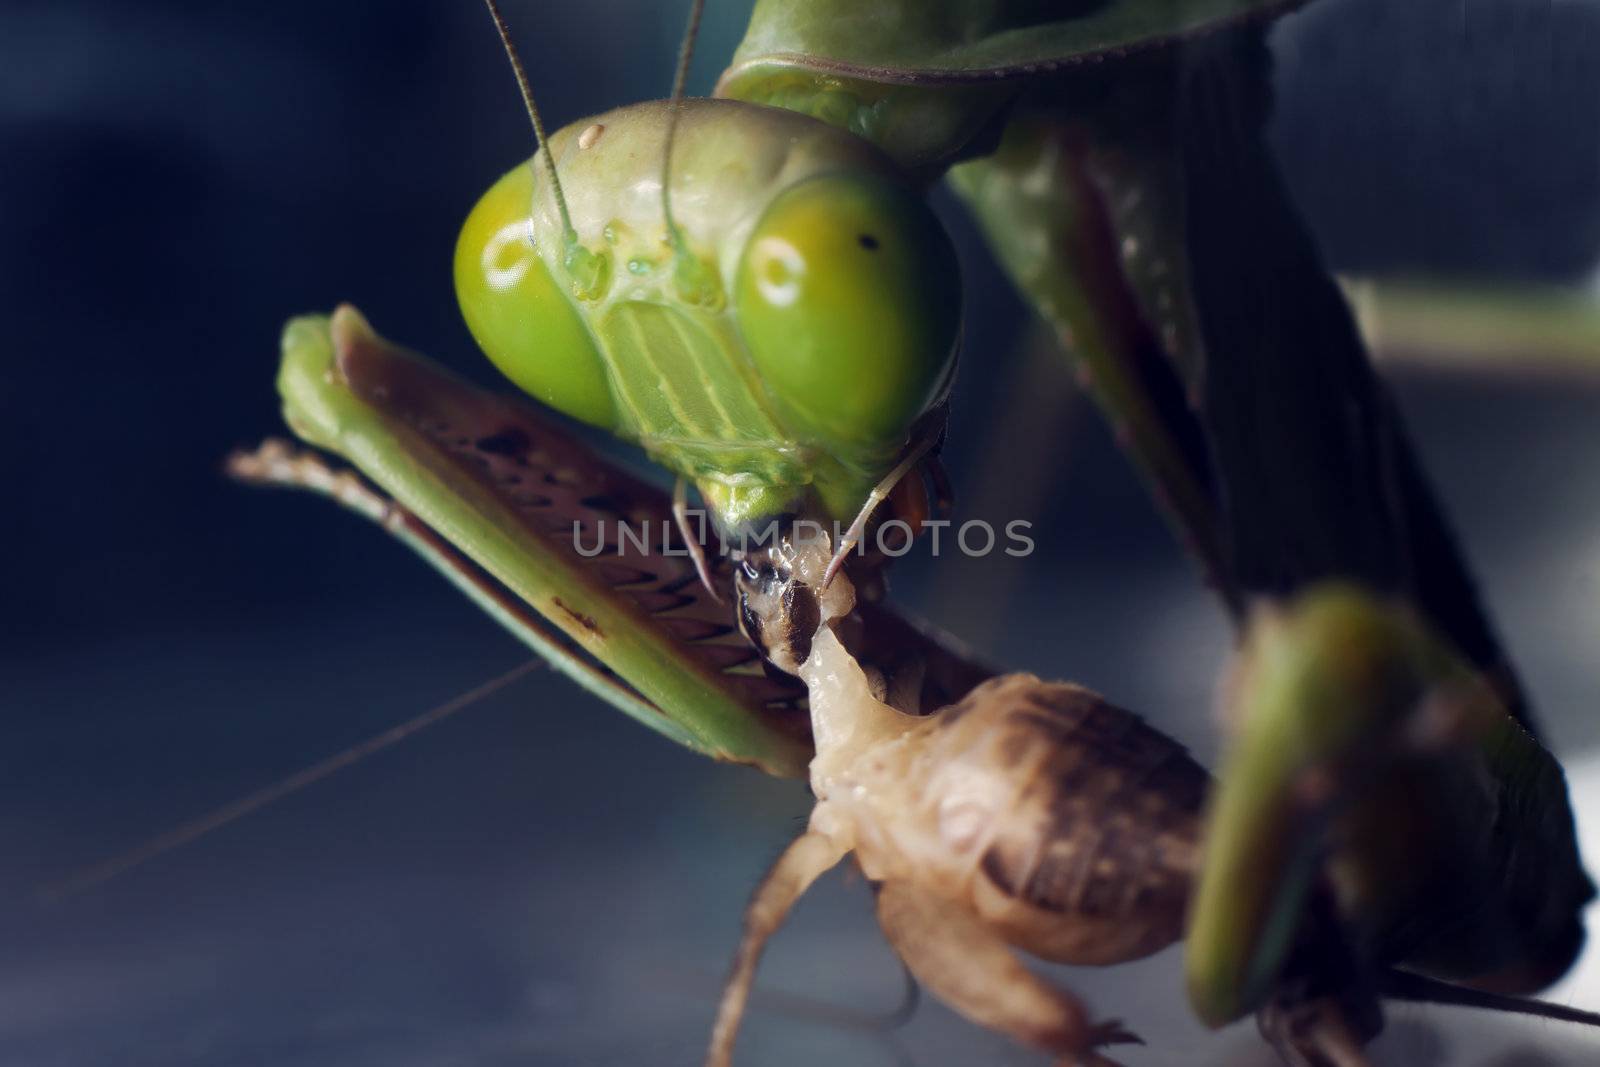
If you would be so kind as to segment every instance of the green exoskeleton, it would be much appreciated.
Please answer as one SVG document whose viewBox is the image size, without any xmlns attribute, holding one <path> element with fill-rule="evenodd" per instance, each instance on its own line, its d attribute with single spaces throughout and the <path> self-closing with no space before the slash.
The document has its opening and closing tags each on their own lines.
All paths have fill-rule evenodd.
<svg viewBox="0 0 1600 1067">
<path fill-rule="evenodd" d="M 290 324 L 279 382 L 289 426 L 304 440 L 347 457 L 388 496 L 356 493 L 310 458 L 273 448 L 234 464 L 247 478 L 326 489 L 382 521 L 541 654 L 639 720 L 699 751 L 790 775 L 810 769 L 820 800 L 805 871 L 852 851 L 878 882 L 889 935 L 929 986 L 977 1018 L 1060 1053 L 1090 1057 L 1105 1037 L 1071 1001 L 1043 993 L 989 950 L 999 941 L 1055 957 L 1125 959 L 1186 935 L 1191 1001 L 1213 1025 L 1255 1012 L 1290 1061 L 1358 1063 L 1381 995 L 1407 995 L 1403 971 L 1499 991 L 1531 992 L 1561 972 L 1582 942 L 1578 913 L 1593 891 L 1577 855 L 1561 768 L 1539 745 L 1529 711 L 1347 310 L 1290 205 L 1263 140 L 1269 69 L 1261 23 L 1296 4 L 1270 0 L 1007 5 L 979 0 L 762 0 L 716 99 L 634 105 L 574 123 L 547 138 L 533 161 L 503 176 L 470 213 L 455 254 L 456 293 L 475 338 L 510 379 L 543 404 L 630 441 L 703 496 L 723 533 L 754 532 L 773 519 L 850 524 L 827 566 L 791 599 L 762 560 L 698 559 L 680 535 L 618 552 L 621 525 L 682 519 L 685 502 L 608 464 L 531 406 L 475 391 L 381 340 L 351 308 Z M 1229 704 L 1230 747 L 1214 789 L 1175 748 L 1147 739 L 1184 783 L 1084 804 L 1060 760 L 1097 782 L 1141 772 L 1115 737 L 1017 741 L 1035 778 L 995 764 L 976 768 L 1001 789 L 1036 785 L 1072 811 L 1052 823 L 1027 802 L 992 806 L 987 830 L 1057 850 L 1116 834 L 1145 842 L 1105 873 L 1129 929 L 1119 934 L 1083 909 L 1102 895 L 1030 884 L 1040 866 L 996 861 L 1014 892 L 928 810 L 962 762 L 938 741 L 960 728 L 978 751 L 1006 736 L 1015 685 L 973 689 L 993 673 L 875 600 L 824 612 L 829 579 L 886 496 L 914 523 L 929 505 L 912 475 L 938 447 L 962 318 L 955 254 L 922 195 L 945 174 L 1024 293 L 1050 323 L 1222 599 L 1245 650 Z M 821 642 L 860 670 L 884 731 L 840 749 L 815 678 L 809 692 L 765 668 L 739 627 L 804 675 Z M 956 914 L 996 968 L 1004 1004 L 987 1004 L 938 958 L 955 950 L 928 931 Z M 885 803 L 848 809 L 835 787 L 898 744 L 907 760 L 860 787 Z M 1057 718 L 1109 704 L 1031 682 Z M 1398 796 L 1418 815 L 1403 828 L 1378 816 Z M 744 573 L 740 608 L 717 600 Z M 813 595 L 815 614 L 781 622 Z"/>
</svg>

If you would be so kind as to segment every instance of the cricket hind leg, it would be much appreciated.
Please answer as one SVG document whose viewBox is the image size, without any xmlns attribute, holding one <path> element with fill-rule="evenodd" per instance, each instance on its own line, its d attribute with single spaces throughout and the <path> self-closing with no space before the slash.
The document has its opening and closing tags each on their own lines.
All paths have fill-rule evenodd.
<svg viewBox="0 0 1600 1067">
<path fill-rule="evenodd" d="M 761 954 L 771 936 L 780 926 L 797 901 L 821 875 L 839 863 L 849 851 L 823 834 L 811 831 L 802 835 L 785 850 L 757 888 L 746 910 L 743 933 L 720 1003 L 705 1063 L 706 1067 L 730 1067 L 735 1040 L 747 1005 Z"/>
<path fill-rule="evenodd" d="M 919 982 L 942 1001 L 975 1023 L 1061 1057 L 1062 1067 L 1115 1067 L 1115 1063 L 1095 1051 L 1103 1045 L 1140 1042 L 1117 1022 L 1092 1023 L 1084 1007 L 1075 997 L 1040 978 L 1023 964 L 1011 947 L 962 905 L 903 882 L 889 881 L 880 886 L 877 903 L 878 919 L 887 939 Z"/>
</svg>

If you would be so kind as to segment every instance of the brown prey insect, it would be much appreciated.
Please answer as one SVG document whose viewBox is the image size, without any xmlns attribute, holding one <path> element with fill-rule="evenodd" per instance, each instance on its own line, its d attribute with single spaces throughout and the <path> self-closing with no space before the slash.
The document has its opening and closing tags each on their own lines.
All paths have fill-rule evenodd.
<svg viewBox="0 0 1600 1067">
<path fill-rule="evenodd" d="M 1179 743 L 1085 688 L 1016 673 L 992 678 L 941 710 L 920 716 L 875 669 L 858 665 L 831 624 L 848 619 L 856 598 L 848 578 L 822 581 L 830 553 L 823 544 L 777 546 L 764 558 L 747 562 L 739 583 L 741 625 L 772 663 L 807 682 L 817 752 L 809 775 L 816 802 L 806 832 L 783 852 L 753 896 L 711 1038 L 706 1067 L 728 1067 L 761 952 L 800 896 L 824 873 L 852 854 L 875 889 L 879 926 L 912 975 L 939 998 L 974 1022 L 1056 1055 L 1062 1065 L 1112 1065 L 1100 1048 L 1139 1040 L 1115 1021 L 1094 1021 L 1077 998 L 1026 968 L 1015 949 L 1061 964 L 1104 965 L 1141 959 L 1183 938 L 1190 895 L 1201 864 L 1203 807 L 1212 779 Z M 1289 1065 L 1356 1067 L 1369 1063 L 1362 1046 L 1382 1028 L 1378 997 L 1491 1008 L 1599 1025 L 1597 1016 L 1556 1005 L 1493 995 L 1400 971 L 1362 972 L 1338 933 L 1327 901 L 1316 897 L 1287 964 L 1257 1018 L 1262 1032 Z"/>
</svg>

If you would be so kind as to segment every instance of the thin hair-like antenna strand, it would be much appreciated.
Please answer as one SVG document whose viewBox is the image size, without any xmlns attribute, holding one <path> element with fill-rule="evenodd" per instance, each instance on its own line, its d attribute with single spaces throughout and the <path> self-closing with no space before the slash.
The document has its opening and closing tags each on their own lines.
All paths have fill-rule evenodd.
<svg viewBox="0 0 1600 1067">
<path fill-rule="evenodd" d="M 1390 969 L 1379 978 L 1379 993 L 1383 998 L 1419 1003 L 1478 1009 L 1524 1015 L 1600 1029 L 1600 1014 L 1562 1004 L 1526 997 L 1501 995 L 1437 980 L 1415 973 Z"/>
<path fill-rule="evenodd" d="M 704 0 L 692 0 L 691 8 L 685 34 L 680 46 L 669 105 L 668 122 L 663 153 L 661 180 L 662 206 L 669 240 L 677 248 L 682 242 L 671 208 L 670 180 L 673 151 L 685 87 L 704 8 Z"/>
<path fill-rule="evenodd" d="M 40 896 L 52 903 L 92 888 L 164 854 L 185 845 L 272 804 L 452 716 L 517 681 L 544 664 L 542 660 L 531 660 L 385 731 L 276 782 L 155 837 L 130 850 L 57 883 L 41 888 Z"/>
<path fill-rule="evenodd" d="M 576 242 L 576 235 L 540 114 L 523 64 L 510 35 L 510 31 L 496 0 L 484 0 L 516 78 L 526 111 L 532 124 L 539 152 L 543 156 L 560 216 L 564 239 L 570 243 Z"/>
</svg>

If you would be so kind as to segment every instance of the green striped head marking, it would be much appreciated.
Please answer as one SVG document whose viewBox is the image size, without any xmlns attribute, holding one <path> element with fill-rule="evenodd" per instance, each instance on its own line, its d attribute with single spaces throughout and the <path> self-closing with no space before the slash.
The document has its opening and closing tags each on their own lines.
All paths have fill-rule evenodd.
<svg viewBox="0 0 1600 1067">
<path fill-rule="evenodd" d="M 641 445 L 654 460 L 695 483 L 724 530 L 744 530 L 785 513 L 847 522 L 908 449 L 913 425 L 942 400 L 951 379 L 960 321 L 960 284 L 954 251 L 942 227 L 907 178 L 871 144 L 809 117 L 731 100 L 683 100 L 670 168 L 676 235 L 669 235 L 660 200 L 668 105 L 658 101 L 618 109 L 560 130 L 549 143 L 571 218 L 568 233 L 543 167 L 518 166 L 489 189 L 466 220 L 455 254 L 455 285 L 467 323 L 486 355 L 519 387 L 559 411 Z"/>
</svg>

